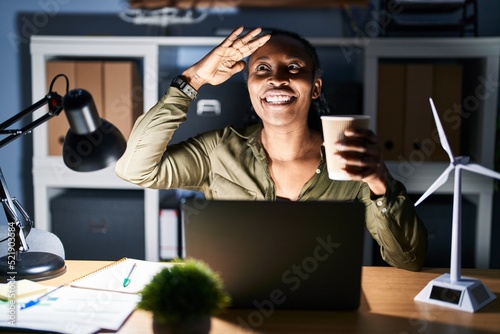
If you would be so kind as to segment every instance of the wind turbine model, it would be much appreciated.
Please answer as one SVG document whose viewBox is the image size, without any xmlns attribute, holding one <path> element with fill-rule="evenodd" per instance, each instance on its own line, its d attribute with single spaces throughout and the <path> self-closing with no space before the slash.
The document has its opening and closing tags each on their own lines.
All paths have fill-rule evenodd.
<svg viewBox="0 0 500 334">
<path fill-rule="evenodd" d="M 458 309 L 469 312 L 475 312 L 495 299 L 496 297 L 480 280 L 461 276 L 461 170 L 463 169 L 494 178 L 500 179 L 500 173 L 498 173 L 476 164 L 469 164 L 469 157 L 462 156 L 454 157 L 445 134 L 437 112 L 431 97 L 430 103 L 440 139 L 441 145 L 448 155 L 450 159 L 451 163 L 415 204 L 415 207 L 446 182 L 451 171 L 454 170 L 454 190 L 453 201 L 452 234 L 451 253 L 450 274 L 444 274 L 429 282 L 425 288 L 414 298 L 414 300 L 443 306 Z"/>
</svg>

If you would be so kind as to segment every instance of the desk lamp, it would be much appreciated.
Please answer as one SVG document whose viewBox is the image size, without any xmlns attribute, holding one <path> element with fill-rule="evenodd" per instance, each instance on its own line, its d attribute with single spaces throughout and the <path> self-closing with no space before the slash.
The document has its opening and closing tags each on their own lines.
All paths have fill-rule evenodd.
<svg viewBox="0 0 500 334">
<path fill-rule="evenodd" d="M 79 172 L 95 171 L 107 167 L 118 159 L 123 153 L 126 147 L 126 140 L 117 128 L 109 122 L 99 117 L 91 94 L 82 89 L 75 89 L 68 91 L 69 84 L 68 79 L 64 74 L 58 74 L 51 82 L 48 94 L 42 99 L 9 119 L 0 125 L 0 134 L 8 136 L 0 141 L 0 148 L 32 130 L 41 124 L 60 114 L 64 110 L 70 126 L 64 141 L 62 154 L 65 165 L 72 170 Z M 3 174 L 0 168 L 0 196 L 7 219 L 7 237 L 0 242 L 7 242 L 7 255 L 0 259 L 0 280 L 4 281 L 11 276 L 20 279 L 42 280 L 58 276 L 66 271 L 65 262 L 59 255 L 46 252 L 29 252 L 28 236 L 34 224 L 19 202 L 10 195 Z M 11 125 L 45 105 L 48 105 L 48 112 L 42 116 L 20 129 L 6 129 Z M 66 95 L 62 97 L 52 90 L 55 81 L 61 77 L 66 78 Z M 15 210 L 20 212 L 25 220 L 22 224 Z"/>
<path fill-rule="evenodd" d="M 442 275 L 431 281 L 414 299 L 418 301 L 434 304 L 457 309 L 469 312 L 475 312 L 489 303 L 497 297 L 479 280 L 461 276 L 461 169 L 495 178 L 500 179 L 500 173 L 488 169 L 479 165 L 469 163 L 469 157 L 460 156 L 454 157 L 432 99 L 430 99 L 430 104 L 437 128 L 441 145 L 448 155 L 450 159 L 451 163 L 414 205 L 416 206 L 447 181 L 450 171 L 454 170 L 454 186 L 453 203 L 451 255 L 450 272 Z"/>
</svg>

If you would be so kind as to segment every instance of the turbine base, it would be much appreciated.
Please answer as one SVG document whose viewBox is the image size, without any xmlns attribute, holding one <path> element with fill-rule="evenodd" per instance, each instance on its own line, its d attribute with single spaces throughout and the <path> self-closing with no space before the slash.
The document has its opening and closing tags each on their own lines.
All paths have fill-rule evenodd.
<svg viewBox="0 0 500 334">
<path fill-rule="evenodd" d="M 472 313 L 477 311 L 495 299 L 496 295 L 489 290 L 480 280 L 467 277 L 462 277 L 457 281 L 452 282 L 448 273 L 440 276 L 429 282 L 426 286 L 414 299 L 416 301 L 428 303 L 456 309 Z"/>
</svg>

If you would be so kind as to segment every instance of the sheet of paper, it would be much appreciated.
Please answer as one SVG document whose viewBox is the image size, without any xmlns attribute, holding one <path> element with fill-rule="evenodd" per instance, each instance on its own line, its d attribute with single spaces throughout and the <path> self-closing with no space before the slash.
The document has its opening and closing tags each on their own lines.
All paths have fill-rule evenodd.
<svg viewBox="0 0 500 334">
<path fill-rule="evenodd" d="M 12 299 L 13 295 L 16 298 L 22 298 L 38 294 L 42 294 L 47 292 L 47 287 L 39 283 L 24 279 L 22 280 L 5 283 L 0 284 L 0 299 L 5 300 Z"/>
<path fill-rule="evenodd" d="M 22 320 L 12 325 L 5 325 L 0 323 L 0 331 L 2 331 L 6 328 L 11 328 L 16 331 L 21 329 L 41 331 L 45 331 L 51 333 L 74 334 L 94 334 L 100 330 L 98 327 L 90 325 L 86 326 L 87 325 L 69 326 L 64 323 L 35 323 L 31 321 L 24 321 Z"/>
<path fill-rule="evenodd" d="M 13 313 L 10 303 L 6 302 L 0 303 L 0 326 L 6 327 L 11 326 L 19 328 L 27 328 L 73 334 L 94 333 L 100 329 L 114 331 L 118 330 L 133 311 L 140 299 L 140 295 L 118 293 L 114 292 L 64 287 L 45 298 L 38 304 L 23 310 L 20 309 L 21 305 L 30 299 L 19 300 Z"/>
</svg>

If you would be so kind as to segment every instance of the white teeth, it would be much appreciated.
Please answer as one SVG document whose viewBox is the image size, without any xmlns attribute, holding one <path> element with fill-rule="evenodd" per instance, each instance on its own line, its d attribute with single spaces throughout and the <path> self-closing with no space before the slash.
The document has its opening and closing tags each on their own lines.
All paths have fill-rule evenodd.
<svg viewBox="0 0 500 334">
<path fill-rule="evenodd" d="M 272 96 L 268 96 L 265 98 L 266 102 L 271 103 L 284 103 L 289 102 L 292 98 L 291 96 L 285 95 L 270 95 Z"/>
</svg>

